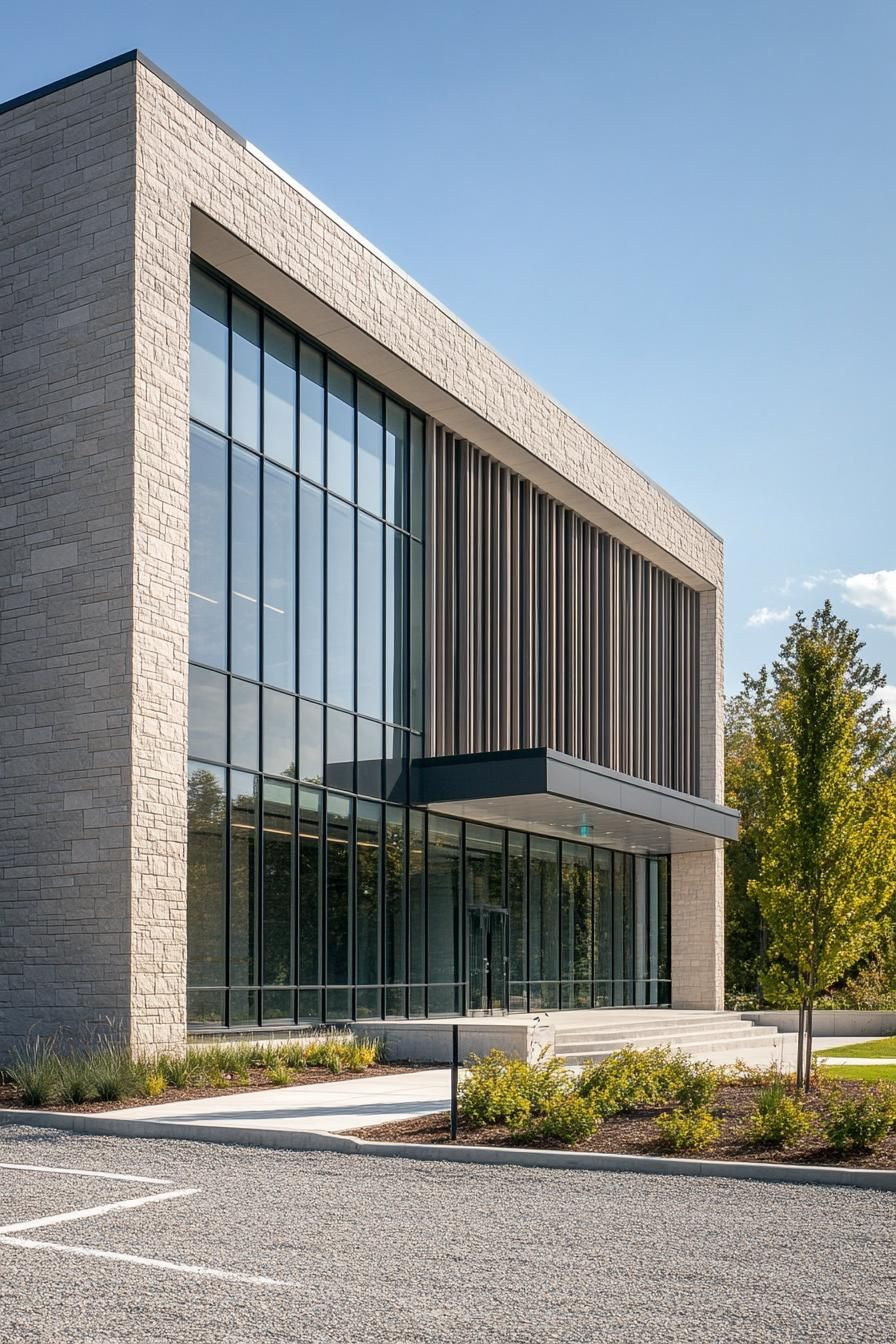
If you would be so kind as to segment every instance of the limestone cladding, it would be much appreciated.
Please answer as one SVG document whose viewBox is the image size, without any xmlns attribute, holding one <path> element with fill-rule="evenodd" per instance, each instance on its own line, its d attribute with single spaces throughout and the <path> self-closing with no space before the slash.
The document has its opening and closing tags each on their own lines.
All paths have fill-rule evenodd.
<svg viewBox="0 0 896 1344">
<path fill-rule="evenodd" d="M 133 320 L 136 100 L 133 73 L 122 67 L 0 116 L 0 667 L 0 1051 L 34 1032 L 131 1029 L 132 707 L 134 325 Z"/>
<path fill-rule="evenodd" d="M 672 1008 L 716 1010 L 724 1006 L 724 898 L 723 887 L 724 851 L 720 849 L 673 855 L 671 863 L 672 883 L 671 902 Z"/>
</svg>

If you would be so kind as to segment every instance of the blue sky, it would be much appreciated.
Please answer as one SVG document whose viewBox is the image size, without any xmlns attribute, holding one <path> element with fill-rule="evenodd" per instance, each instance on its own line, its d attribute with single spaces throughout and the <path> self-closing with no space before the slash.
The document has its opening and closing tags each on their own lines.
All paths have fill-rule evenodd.
<svg viewBox="0 0 896 1344">
<path fill-rule="evenodd" d="M 896 112 L 896 7 L 891 0 L 755 0 L 738 5 L 709 0 L 595 0 L 547 5 L 525 0 L 311 4 L 304 0 L 62 4 L 8 7 L 0 53 L 0 97 L 9 97 L 136 45 L 397 261 L 519 367 L 724 536 L 727 548 L 727 678 L 729 689 L 776 652 L 790 613 L 829 596 L 864 632 L 870 657 L 884 664 L 896 708 L 896 386 L 894 360 L 896 172 L 891 141 Z"/>
</svg>

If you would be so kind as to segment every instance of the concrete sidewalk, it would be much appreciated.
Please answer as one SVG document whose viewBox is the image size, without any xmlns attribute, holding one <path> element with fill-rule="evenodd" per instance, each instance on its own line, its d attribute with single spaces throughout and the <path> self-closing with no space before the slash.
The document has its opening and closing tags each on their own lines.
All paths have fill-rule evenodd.
<svg viewBox="0 0 896 1344">
<path fill-rule="evenodd" d="M 155 1120 L 175 1125 L 186 1124 L 299 1131 L 336 1132 L 408 1119 L 448 1109 L 450 1102 L 450 1069 L 433 1069 L 370 1077 L 359 1076 L 330 1083 L 318 1083 L 122 1109 L 101 1113 L 122 1120 Z"/>
</svg>

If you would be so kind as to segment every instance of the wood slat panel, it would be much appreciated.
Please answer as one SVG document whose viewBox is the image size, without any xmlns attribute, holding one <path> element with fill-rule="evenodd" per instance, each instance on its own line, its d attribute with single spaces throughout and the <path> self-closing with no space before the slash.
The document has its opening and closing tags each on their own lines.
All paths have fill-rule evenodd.
<svg viewBox="0 0 896 1344">
<path fill-rule="evenodd" d="M 468 443 L 431 422 L 428 431 L 427 638 L 428 751 L 434 755 L 544 746 L 695 795 L 699 781 L 699 595 Z"/>
</svg>

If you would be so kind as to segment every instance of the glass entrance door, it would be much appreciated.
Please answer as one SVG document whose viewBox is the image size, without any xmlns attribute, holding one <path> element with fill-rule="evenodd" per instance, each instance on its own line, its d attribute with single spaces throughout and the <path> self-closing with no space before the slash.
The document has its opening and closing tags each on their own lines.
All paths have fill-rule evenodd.
<svg viewBox="0 0 896 1344">
<path fill-rule="evenodd" d="M 474 907 L 468 910 L 469 952 L 469 1012 L 474 1013 L 505 1013 L 508 1009 L 507 928 L 507 912 L 503 909 Z"/>
</svg>

